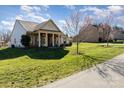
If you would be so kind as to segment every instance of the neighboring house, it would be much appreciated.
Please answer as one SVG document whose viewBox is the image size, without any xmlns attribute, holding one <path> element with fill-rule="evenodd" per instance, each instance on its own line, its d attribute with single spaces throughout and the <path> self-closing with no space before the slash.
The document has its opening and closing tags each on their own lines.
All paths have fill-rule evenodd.
<svg viewBox="0 0 124 93">
<path fill-rule="evenodd" d="M 82 42 L 98 42 L 99 34 L 97 28 L 98 27 L 94 27 L 96 26 L 90 24 L 85 30 L 80 32 L 79 34 L 80 34 L 79 38 L 81 39 L 78 39 Z"/>
<path fill-rule="evenodd" d="M 79 32 L 79 35 L 76 35 L 73 39 L 74 42 L 77 41 L 77 37 L 78 37 L 78 41 L 83 42 L 98 42 L 99 40 L 99 33 L 97 29 L 99 29 L 97 27 L 91 24 L 89 24 L 88 27 L 85 28 L 85 30 Z"/>
<path fill-rule="evenodd" d="M 1 34 L 0 36 L 0 47 L 5 46 L 5 42 L 3 40 Z"/>
<path fill-rule="evenodd" d="M 34 47 L 39 47 L 43 46 L 50 47 L 55 46 L 59 46 L 64 43 L 64 38 L 66 37 L 57 26 L 52 20 L 50 20 L 40 23 L 30 22 L 28 21 L 16 20 L 12 33 L 10 39 L 9 46 L 15 45 L 13 46 L 18 47 L 23 47 L 23 45 L 21 43 L 21 36 L 24 35 L 29 35 L 31 39 L 30 45 Z"/>
<path fill-rule="evenodd" d="M 2 44 L 2 43 L 1 40 L 2 42 L 2 37 L 0 33 L 0 48 Z"/>
<path fill-rule="evenodd" d="M 2 35 L 0 33 L 0 47 L 2 47 L 3 46 Z"/>
<path fill-rule="evenodd" d="M 63 40 L 64 44 L 68 44 L 72 42 L 73 41 L 71 36 L 70 38 L 68 35 L 64 35 Z"/>
<path fill-rule="evenodd" d="M 119 39 L 123 40 L 122 39 L 124 40 L 124 33 L 123 29 L 119 30 L 121 29 L 116 29 L 112 28 L 108 25 L 101 24 L 97 25 L 89 24 L 85 29 L 85 30 L 79 32 L 79 35 L 74 36 L 73 39 L 74 42 L 77 41 L 78 38 L 78 41 L 83 42 L 103 42 L 107 40 L 107 28 L 109 28 L 111 30 L 109 36 L 109 40 Z"/>
<path fill-rule="evenodd" d="M 0 41 L 0 47 L 1 47 L 5 46 L 5 42 L 4 41 Z"/>
<path fill-rule="evenodd" d="M 122 28 L 121 28 L 115 27 L 117 28 L 113 28 L 113 36 L 114 40 L 124 40 L 124 32 Z"/>
</svg>

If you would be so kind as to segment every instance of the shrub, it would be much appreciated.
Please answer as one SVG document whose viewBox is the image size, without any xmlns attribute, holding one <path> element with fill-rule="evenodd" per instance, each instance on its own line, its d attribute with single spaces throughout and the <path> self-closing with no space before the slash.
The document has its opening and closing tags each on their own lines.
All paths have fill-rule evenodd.
<svg viewBox="0 0 124 93">
<path fill-rule="evenodd" d="M 30 36 L 26 35 L 22 35 L 21 40 L 22 45 L 26 47 L 25 48 L 29 47 L 30 45 L 30 39 L 31 41 Z"/>
<path fill-rule="evenodd" d="M 64 47 L 64 44 L 61 44 L 60 47 Z"/>
<path fill-rule="evenodd" d="M 68 46 L 72 46 L 72 42 L 69 42 Z"/>
<path fill-rule="evenodd" d="M 114 39 L 114 42 L 117 42 L 117 39 Z"/>
<path fill-rule="evenodd" d="M 12 48 L 15 48 L 15 45 L 11 45 Z"/>
</svg>

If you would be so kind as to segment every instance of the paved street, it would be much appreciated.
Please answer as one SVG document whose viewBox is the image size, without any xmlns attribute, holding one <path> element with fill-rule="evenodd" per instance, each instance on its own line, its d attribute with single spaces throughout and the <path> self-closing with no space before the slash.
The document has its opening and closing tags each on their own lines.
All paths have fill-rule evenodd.
<svg viewBox="0 0 124 93">
<path fill-rule="evenodd" d="M 124 54 L 120 55 L 99 65 L 97 65 L 97 66 L 81 72 L 75 74 L 66 78 L 59 80 L 47 85 L 43 86 L 45 88 L 86 88 L 84 87 L 89 88 L 101 88 L 118 87 L 116 88 L 124 87 Z"/>
</svg>

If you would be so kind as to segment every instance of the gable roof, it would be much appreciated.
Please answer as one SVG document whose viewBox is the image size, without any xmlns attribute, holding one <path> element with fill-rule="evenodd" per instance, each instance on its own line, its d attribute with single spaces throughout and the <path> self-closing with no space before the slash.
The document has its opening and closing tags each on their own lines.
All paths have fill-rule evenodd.
<svg viewBox="0 0 124 93">
<path fill-rule="evenodd" d="M 26 21 L 18 20 L 19 22 L 26 31 L 34 31 L 36 26 L 40 23 L 38 23 L 29 21 Z"/>
<path fill-rule="evenodd" d="M 61 31 L 54 22 L 50 19 L 50 20 L 45 21 L 41 23 L 39 23 L 28 21 L 18 20 L 19 22 L 26 31 L 32 31 L 30 32 L 36 31 L 41 29 L 44 30 L 48 31 L 50 29 L 44 29 L 44 28 L 49 22 L 53 22 L 52 23 L 56 28 L 57 30 L 54 31 L 59 31 L 60 32 Z M 51 29 L 50 31 L 52 31 Z"/>
<path fill-rule="evenodd" d="M 38 30 L 42 28 L 46 25 L 47 22 L 48 24 L 48 21 L 45 21 L 39 24 L 35 27 L 35 30 Z"/>
<path fill-rule="evenodd" d="M 43 23 L 38 24 L 35 28 L 35 30 L 40 30 L 38 29 L 44 30 L 48 30 L 53 31 L 47 28 L 44 28 L 51 22 L 56 29 L 57 30 L 52 30 L 55 31 L 61 31 L 58 27 L 53 21 L 53 20 L 50 19 L 50 20 L 42 22 Z"/>
</svg>

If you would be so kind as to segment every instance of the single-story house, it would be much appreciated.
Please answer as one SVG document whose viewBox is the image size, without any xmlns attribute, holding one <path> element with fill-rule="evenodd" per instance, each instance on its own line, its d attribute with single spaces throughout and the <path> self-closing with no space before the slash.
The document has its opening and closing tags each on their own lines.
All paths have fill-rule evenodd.
<svg viewBox="0 0 124 93">
<path fill-rule="evenodd" d="M 66 35 L 64 35 L 64 34 L 53 21 L 53 20 L 50 19 L 50 20 L 45 21 L 41 23 L 31 22 L 30 21 L 16 20 L 12 33 L 10 38 L 9 45 L 10 46 L 14 45 L 16 47 L 23 47 L 23 45 L 21 43 L 21 36 L 24 35 L 29 35 L 31 39 L 30 45 L 34 47 L 39 47 L 43 46 L 47 47 L 60 46 L 62 43 L 63 45 L 65 40 L 66 42 L 67 41 L 67 37 L 66 40 L 65 39 Z"/>
</svg>

